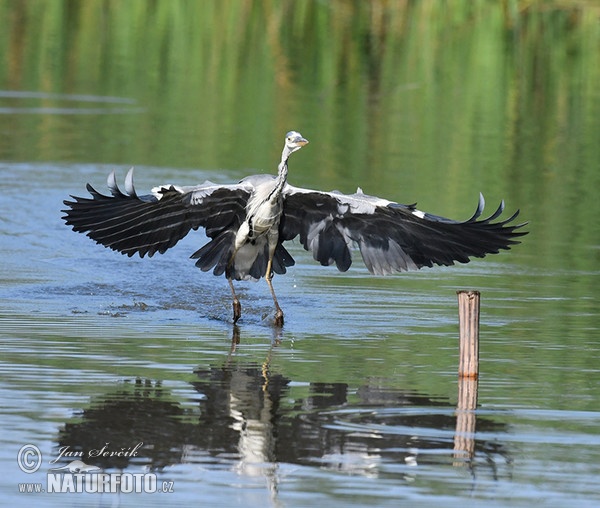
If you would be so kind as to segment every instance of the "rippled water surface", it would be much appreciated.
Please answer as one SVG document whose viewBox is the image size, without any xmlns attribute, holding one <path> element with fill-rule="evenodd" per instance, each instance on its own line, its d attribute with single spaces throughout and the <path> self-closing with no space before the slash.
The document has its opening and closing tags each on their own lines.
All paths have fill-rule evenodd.
<svg viewBox="0 0 600 508">
<path fill-rule="evenodd" d="M 196 271 L 188 257 L 204 235 L 191 236 L 166 255 L 150 260 L 128 259 L 97 246 L 62 225 L 58 211 L 65 188 L 76 188 L 81 181 L 102 179 L 106 167 L 64 165 L 2 164 L 4 237 L 11 240 L 2 247 L 5 270 L 1 299 L 3 446 L 0 458 L 15 500 L 17 483 L 45 480 L 49 466 L 30 476 L 13 467 L 19 447 L 34 442 L 47 461 L 58 458 L 62 446 L 72 450 L 127 449 L 143 442 L 135 457 L 87 459 L 105 471 L 154 472 L 160 481 L 173 482 L 177 499 L 188 500 L 197 495 L 208 502 L 282 504 L 392 505 L 401 499 L 417 502 L 480 500 L 501 505 L 544 501 L 552 505 L 597 499 L 600 456 L 596 311 L 592 293 L 568 291 L 574 280 L 598 275 L 568 269 L 549 271 L 510 262 L 522 258 L 517 250 L 498 263 L 491 259 L 447 270 L 437 269 L 385 279 L 370 278 L 362 267 L 341 276 L 313 265 L 308 255 L 295 248 L 298 265 L 275 281 L 288 319 L 283 330 L 273 329 L 270 297 L 265 284 L 241 285 L 245 314 L 238 327 L 231 325 L 229 291 L 224 281 Z M 459 427 L 455 290 L 474 284 L 483 292 L 480 403 L 466 432 Z M 42 504 L 62 503 L 60 496 L 35 499 Z M 145 168 L 148 179 L 158 178 L 162 169 Z M 94 494 L 86 494 L 77 503 L 98 503 Z M 144 503 L 162 503 L 161 497 L 148 494 Z M 22 206 L 24 195 L 32 206 Z"/>
<path fill-rule="evenodd" d="M 54 2 L 38 11 L 25 2 L 5 2 L 0 10 L 9 24 L 0 46 L 7 58 L 0 76 L 0 378 L 2 498 L 5 504 L 40 506 L 481 506 L 597 506 L 600 500 L 600 321 L 598 317 L 600 233 L 598 218 L 600 104 L 597 57 L 597 10 L 588 3 L 546 3 L 546 8 L 502 9 L 494 2 L 453 2 L 452 16 L 435 2 L 412 2 L 396 9 L 388 3 L 300 2 L 267 7 L 261 2 L 233 2 L 215 12 L 208 2 L 124 2 L 117 17 L 109 2 Z M 105 249 L 65 226 L 60 215 L 69 194 L 84 195 L 87 181 L 103 192 L 107 174 L 115 168 L 120 182 L 133 165 L 140 194 L 164 183 L 232 182 L 250 173 L 275 169 L 284 132 L 299 129 L 312 142 L 294 157 L 289 176 L 295 185 L 352 192 L 360 184 L 367 193 L 418 204 L 422 209 L 458 219 L 470 217 L 482 190 L 490 213 L 504 197 L 508 213 L 519 207 L 531 233 L 515 249 L 464 265 L 380 278 L 370 276 L 358 259 L 346 274 L 317 265 L 298 243 L 289 245 L 297 265 L 273 281 L 286 316 L 284 329 L 272 327 L 272 301 L 265 282 L 237 284 L 244 316 L 234 327 L 227 281 L 197 270 L 189 256 L 207 240 L 201 231 L 189 235 L 166 254 L 149 259 L 129 258 Z M 74 459 L 113 475 L 149 474 L 166 493 L 127 493 L 127 484 L 105 493 L 50 493 L 49 474 L 70 479 Z M 458 381 L 457 289 L 482 292 L 479 383 Z M 41 453 L 40 469 L 26 473 L 36 454 Z M 89 489 L 99 471 L 84 474 Z M 45 492 L 19 492 L 37 485 Z"/>
</svg>

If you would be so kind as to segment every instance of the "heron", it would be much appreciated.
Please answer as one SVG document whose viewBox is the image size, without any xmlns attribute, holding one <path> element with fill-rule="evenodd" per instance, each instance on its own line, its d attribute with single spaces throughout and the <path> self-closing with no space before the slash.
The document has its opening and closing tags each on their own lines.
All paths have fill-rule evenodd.
<svg viewBox="0 0 600 508">
<path fill-rule="evenodd" d="M 198 268 L 218 276 L 225 275 L 231 291 L 234 324 L 241 318 L 241 306 L 233 281 L 266 279 L 275 307 L 275 326 L 283 326 L 284 316 L 272 283 L 274 274 L 284 274 L 295 262 L 283 243 L 298 238 L 303 247 L 323 266 L 334 265 L 343 273 L 352 265 L 352 252 L 358 250 L 370 274 L 384 275 L 438 265 L 447 266 L 507 250 L 528 232 L 520 230 L 527 222 L 515 224 L 519 209 L 506 219 L 498 220 L 504 210 L 504 200 L 490 217 L 480 219 L 485 203 L 482 193 L 474 214 L 467 221 L 458 221 L 421 211 L 413 203 L 408 205 L 366 194 L 359 187 L 354 194 L 344 194 L 338 191 L 327 192 L 296 187 L 287 182 L 290 155 L 310 143 L 299 132 L 291 131 L 286 134 L 277 175 L 264 174 L 249 176 L 233 184 L 218 184 L 208 181 L 196 186 L 161 185 L 152 189 L 149 194 L 139 196 L 135 188 L 133 168 L 126 174 L 123 191 L 118 187 L 114 170 L 108 175 L 107 185 L 111 195 L 102 194 L 88 183 L 86 187 L 91 197 L 71 196 L 72 201 L 65 200 L 64 220 L 74 231 L 84 233 L 99 244 L 129 256 L 152 257 L 156 252 L 163 254 L 191 231 L 203 228 L 209 241 L 190 256 Z"/>
</svg>

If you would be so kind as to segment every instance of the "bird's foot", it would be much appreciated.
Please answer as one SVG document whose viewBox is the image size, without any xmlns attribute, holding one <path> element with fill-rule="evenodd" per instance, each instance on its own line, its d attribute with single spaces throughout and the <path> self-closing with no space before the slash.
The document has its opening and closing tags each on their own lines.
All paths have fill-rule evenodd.
<svg viewBox="0 0 600 508">
<path fill-rule="evenodd" d="M 284 315 L 281 309 L 277 308 L 275 315 L 274 322 L 275 326 L 282 328 L 284 324 Z"/>
<path fill-rule="evenodd" d="M 236 296 L 234 299 L 232 304 L 233 308 L 233 322 L 235 325 L 241 316 L 241 305 L 239 300 Z"/>
</svg>

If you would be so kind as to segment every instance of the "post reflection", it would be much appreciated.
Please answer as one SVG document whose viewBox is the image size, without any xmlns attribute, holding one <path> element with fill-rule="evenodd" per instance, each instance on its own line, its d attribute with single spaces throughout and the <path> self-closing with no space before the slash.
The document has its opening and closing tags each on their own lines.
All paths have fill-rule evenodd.
<svg viewBox="0 0 600 508">
<path fill-rule="evenodd" d="M 454 438 L 454 454 L 455 460 L 454 465 L 458 466 L 468 464 L 471 462 L 475 454 L 476 411 L 478 394 L 478 378 L 467 378 L 459 377 L 458 384 L 458 400 L 456 412 L 456 430 Z"/>
</svg>

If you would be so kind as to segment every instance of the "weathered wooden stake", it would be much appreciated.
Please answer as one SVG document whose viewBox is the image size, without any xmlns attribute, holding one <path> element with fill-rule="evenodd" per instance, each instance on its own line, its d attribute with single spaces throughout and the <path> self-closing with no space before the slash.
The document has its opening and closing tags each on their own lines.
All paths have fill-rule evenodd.
<svg viewBox="0 0 600 508">
<path fill-rule="evenodd" d="M 480 292 L 473 290 L 457 290 L 459 309 L 459 377 L 477 379 L 479 374 L 479 322 L 480 300 Z"/>
</svg>

